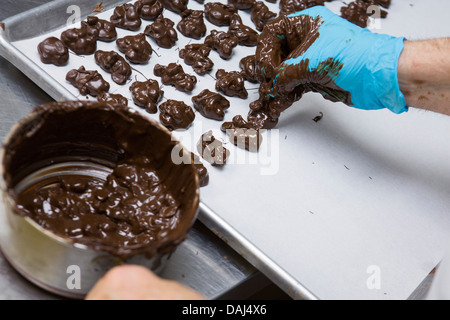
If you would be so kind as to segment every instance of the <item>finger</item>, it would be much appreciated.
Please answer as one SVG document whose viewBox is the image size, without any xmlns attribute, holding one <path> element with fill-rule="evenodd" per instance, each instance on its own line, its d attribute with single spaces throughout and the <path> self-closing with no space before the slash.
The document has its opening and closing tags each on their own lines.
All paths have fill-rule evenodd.
<svg viewBox="0 0 450 320">
<path fill-rule="evenodd" d="M 173 281 L 163 280 L 147 269 L 140 266 L 127 265 L 114 268 L 105 275 L 96 285 L 91 291 L 86 298 L 88 300 L 194 300 L 205 299 L 203 296 L 193 290 Z"/>
</svg>

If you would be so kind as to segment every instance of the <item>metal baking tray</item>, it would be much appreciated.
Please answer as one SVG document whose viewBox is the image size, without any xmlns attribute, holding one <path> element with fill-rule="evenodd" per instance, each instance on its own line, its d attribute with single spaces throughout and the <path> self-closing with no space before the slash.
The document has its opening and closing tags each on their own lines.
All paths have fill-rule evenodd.
<svg viewBox="0 0 450 320">
<path fill-rule="evenodd" d="M 39 36 L 58 29 L 66 25 L 68 15 L 67 10 L 69 6 L 73 4 L 73 0 L 60 0 L 51 2 L 10 18 L 3 21 L 0 30 L 0 54 L 13 64 L 55 100 L 72 100 L 78 98 L 47 73 L 43 64 L 38 65 L 27 56 L 27 52 L 21 51 L 14 46 L 13 42 Z M 212 209 L 201 203 L 199 219 L 214 232 L 217 236 L 223 240 L 292 297 L 296 299 L 309 299 L 314 300 L 318 298 L 304 286 L 241 234 Z M 81 8 L 81 19 L 93 14 L 92 10 L 99 1 L 95 0 L 79 0 L 76 4 Z M 105 11 L 125 2 L 114 0 L 104 0 Z"/>
</svg>

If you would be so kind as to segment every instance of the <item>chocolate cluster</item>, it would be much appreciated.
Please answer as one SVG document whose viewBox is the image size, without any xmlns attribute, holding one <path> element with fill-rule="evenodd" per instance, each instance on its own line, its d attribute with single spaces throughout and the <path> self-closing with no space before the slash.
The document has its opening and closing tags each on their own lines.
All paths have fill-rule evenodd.
<svg viewBox="0 0 450 320">
<path fill-rule="evenodd" d="M 227 72 L 223 69 L 219 69 L 216 74 L 216 90 L 222 92 L 226 95 L 231 97 L 236 96 L 245 99 L 248 97 L 248 92 L 245 87 L 245 80 L 241 73 L 236 71 Z"/>
<path fill-rule="evenodd" d="M 83 65 L 78 69 L 74 69 L 68 72 L 66 76 L 66 80 L 79 90 L 80 94 L 85 96 L 90 95 L 96 97 L 103 92 L 109 92 L 110 86 L 108 82 L 104 80 L 102 76 L 96 71 L 87 71 Z"/>
<path fill-rule="evenodd" d="M 221 125 L 221 130 L 227 134 L 231 142 L 238 147 L 252 152 L 257 152 L 262 142 L 262 136 L 257 128 L 255 129 L 246 121 L 239 114 L 232 119 L 232 122 L 226 122 Z"/>
<path fill-rule="evenodd" d="M 131 67 L 119 53 L 113 51 L 105 52 L 107 51 L 98 50 L 95 54 L 95 60 L 98 65 L 105 71 L 111 74 L 112 79 L 116 84 L 122 85 L 126 83 L 131 76 L 132 72 Z"/>
<path fill-rule="evenodd" d="M 137 8 L 141 18 L 145 20 L 153 20 L 155 19 L 163 12 L 164 8 L 163 6 L 159 0 L 139 0 L 135 3 L 135 7 Z"/>
<path fill-rule="evenodd" d="M 228 4 L 233 6 L 240 10 L 248 10 L 252 8 L 256 0 L 228 0 Z"/>
<path fill-rule="evenodd" d="M 233 52 L 233 48 L 235 48 L 239 43 L 239 39 L 235 36 L 228 32 L 212 30 L 210 34 L 205 39 L 204 43 L 210 47 L 214 50 L 218 52 L 221 58 L 226 60 L 230 58 Z"/>
<path fill-rule="evenodd" d="M 183 101 L 169 100 L 159 105 L 160 113 L 160 120 L 162 124 L 170 130 L 185 129 L 193 122 L 195 118 L 195 114 L 191 107 L 182 102 Z"/>
<path fill-rule="evenodd" d="M 211 131 L 209 131 L 203 134 L 198 142 L 197 146 L 197 150 L 201 157 L 214 166 L 223 166 L 225 165 L 230 154 L 229 150 L 224 147 L 222 142 L 216 139 Z"/>
<path fill-rule="evenodd" d="M 124 106 L 128 106 L 128 99 L 123 96 L 119 94 L 113 94 L 105 92 L 101 92 L 97 97 L 98 101 L 107 103 L 113 106 L 119 105 Z"/>
<path fill-rule="evenodd" d="M 211 2 L 206 4 L 205 4 L 204 8 L 205 14 L 206 19 L 213 24 L 217 26 L 229 26 L 230 24 L 232 15 L 238 12 L 237 8 L 233 6 L 224 4 L 219 2 Z"/>
<path fill-rule="evenodd" d="M 157 113 L 157 104 L 160 102 L 164 95 L 164 91 L 161 90 L 159 84 L 156 80 L 150 79 L 143 82 L 136 81 L 130 86 L 130 90 L 133 98 L 134 103 L 138 106 L 144 108 L 148 112 L 152 114 Z"/>
<path fill-rule="evenodd" d="M 357 0 L 341 8 L 341 16 L 351 22 L 363 28 L 367 27 L 369 22 L 369 17 L 374 13 L 367 9 L 371 6 L 377 6 L 380 1 L 372 0 L 367 0 L 365 1 L 361 0 Z M 380 9 L 380 18 L 386 18 L 388 14 L 387 11 Z"/>
<path fill-rule="evenodd" d="M 155 76 L 161 77 L 162 83 L 166 85 L 170 85 L 174 86 L 177 90 L 184 92 L 191 92 L 194 88 L 197 82 L 197 78 L 194 76 L 185 73 L 182 66 L 175 63 L 171 63 L 167 66 L 157 64 L 154 68 L 154 72 Z"/>
<path fill-rule="evenodd" d="M 186 10 L 189 0 L 159 0 L 165 8 L 169 10 L 178 14 L 179 14 Z"/>
<path fill-rule="evenodd" d="M 219 94 L 211 91 L 205 88 L 199 95 L 193 97 L 192 100 L 194 108 L 203 116 L 210 119 L 222 121 L 225 116 L 225 110 L 230 107 L 230 102 L 226 98 Z"/>
<path fill-rule="evenodd" d="M 94 34 L 90 34 L 89 30 L 85 25 L 80 28 L 75 28 L 69 29 L 61 33 L 61 40 L 65 46 L 71 50 L 75 53 L 79 55 L 91 55 L 96 51 L 97 47 L 97 36 Z"/>
<path fill-rule="evenodd" d="M 110 19 L 110 20 L 116 27 L 128 30 L 135 31 L 139 30 L 142 24 L 142 20 L 141 20 L 139 11 L 140 5 L 126 3 L 122 5 L 115 8 L 113 14 Z"/>
<path fill-rule="evenodd" d="M 323 6 L 325 2 L 329 1 L 333 1 L 331 0 L 281 0 L 280 3 L 280 15 L 285 15 L 293 13 L 307 9 L 316 6 L 321 5 Z"/>
<path fill-rule="evenodd" d="M 240 60 L 240 68 L 242 69 L 241 73 L 244 78 L 248 81 L 254 83 L 259 83 L 258 76 L 258 72 L 256 62 L 256 57 L 255 55 L 251 55 L 246 57 L 245 57 Z"/>
<path fill-rule="evenodd" d="M 265 25 L 276 17 L 278 15 L 275 13 L 270 11 L 268 7 L 261 1 L 257 1 L 253 6 L 251 12 L 251 19 L 254 23 L 258 31 L 262 31 Z"/>
<path fill-rule="evenodd" d="M 153 51 L 151 46 L 148 42 L 144 33 L 139 34 L 134 36 L 126 36 L 117 40 L 116 43 L 118 47 L 120 52 L 124 53 L 126 58 L 132 63 L 137 64 L 144 64 L 149 61 Z"/>
<path fill-rule="evenodd" d="M 38 52 L 40 56 L 41 61 L 45 64 L 53 64 L 57 66 L 63 66 L 67 64 L 69 59 L 69 54 L 68 49 L 61 40 L 55 37 L 50 37 L 41 42 L 38 46 Z"/>
<path fill-rule="evenodd" d="M 189 44 L 191 45 L 186 45 L 186 47 L 180 50 L 179 54 L 180 58 L 184 59 L 185 63 L 192 66 L 195 72 L 200 75 L 203 75 L 212 70 L 214 64 L 211 59 L 208 58 L 211 50 L 206 44 Z"/>
<path fill-rule="evenodd" d="M 176 30 L 172 27 L 174 27 L 174 22 L 168 18 L 164 18 L 161 14 L 155 21 L 155 22 L 147 26 L 145 30 L 145 34 L 149 36 L 155 40 L 158 46 L 168 49 L 173 47 L 178 40 L 178 36 Z"/>
<path fill-rule="evenodd" d="M 108 21 L 100 19 L 95 16 L 88 16 L 86 21 L 81 22 L 82 27 L 86 27 L 89 34 L 95 36 L 97 40 L 105 42 L 110 42 L 114 41 L 117 37 L 117 33 L 116 28 L 114 24 Z"/>
<path fill-rule="evenodd" d="M 181 13 L 182 20 L 178 23 L 177 28 L 184 36 L 195 39 L 200 39 L 206 35 L 207 30 L 206 26 L 204 22 L 204 15 L 203 11 L 199 10 L 192 10 L 188 9 Z"/>
<path fill-rule="evenodd" d="M 259 33 L 247 26 L 243 24 L 241 17 L 237 14 L 234 14 L 231 19 L 229 30 L 229 33 L 233 35 L 237 38 L 240 45 L 253 47 L 252 46 L 257 46 Z"/>
</svg>

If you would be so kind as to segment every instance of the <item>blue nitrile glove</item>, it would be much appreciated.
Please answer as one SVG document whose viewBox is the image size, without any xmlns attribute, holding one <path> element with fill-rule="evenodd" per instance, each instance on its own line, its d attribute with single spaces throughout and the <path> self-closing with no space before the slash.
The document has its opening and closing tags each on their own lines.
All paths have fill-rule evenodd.
<svg viewBox="0 0 450 320">
<path fill-rule="evenodd" d="M 359 27 L 336 15 L 322 5 L 286 16 L 278 18 L 267 24 L 259 39 L 256 56 L 257 64 L 261 73 L 261 81 L 273 81 L 273 88 L 269 96 L 275 98 L 288 95 L 303 86 L 305 91 L 313 91 L 321 93 L 324 97 L 333 101 L 340 101 L 359 109 L 374 110 L 386 108 L 398 114 L 408 110 L 404 96 L 400 90 L 397 73 L 398 60 L 403 49 L 405 39 L 374 33 Z"/>
</svg>

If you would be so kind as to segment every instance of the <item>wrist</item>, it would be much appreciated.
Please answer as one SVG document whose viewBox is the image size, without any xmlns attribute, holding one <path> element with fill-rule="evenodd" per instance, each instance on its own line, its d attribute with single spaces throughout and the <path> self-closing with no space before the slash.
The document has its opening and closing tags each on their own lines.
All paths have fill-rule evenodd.
<svg viewBox="0 0 450 320">
<path fill-rule="evenodd" d="M 450 39 L 434 39 L 436 40 L 419 41 L 409 41 L 405 42 L 405 47 L 399 59 L 398 70 L 398 78 L 400 89 L 404 94 L 407 104 L 412 107 L 429 110 L 450 115 L 450 111 L 448 106 L 450 97 L 450 74 Z"/>
</svg>

